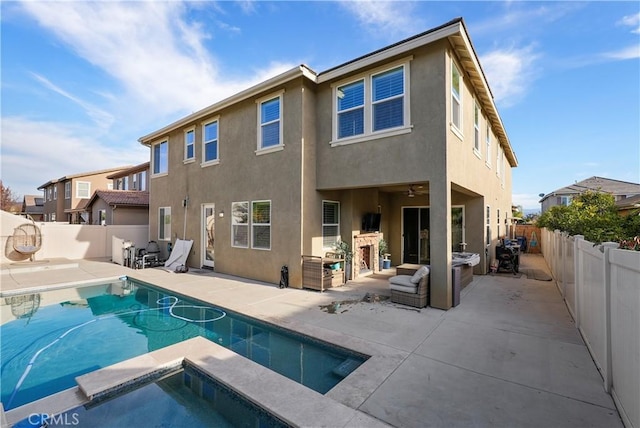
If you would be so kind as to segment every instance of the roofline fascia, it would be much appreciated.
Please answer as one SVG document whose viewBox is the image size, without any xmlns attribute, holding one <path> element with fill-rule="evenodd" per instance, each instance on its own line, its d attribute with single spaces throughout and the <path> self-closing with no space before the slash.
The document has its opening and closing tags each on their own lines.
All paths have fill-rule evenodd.
<svg viewBox="0 0 640 428">
<path fill-rule="evenodd" d="M 426 33 L 422 35 L 374 52 L 319 74 L 317 80 L 318 84 L 339 78 L 345 75 L 373 65 L 389 58 L 404 54 L 422 46 L 443 39 L 460 32 L 460 28 L 461 20 L 456 20 L 450 24 Z"/>
<path fill-rule="evenodd" d="M 299 77 L 305 77 L 315 83 L 317 83 L 317 74 L 306 65 L 302 64 L 278 75 L 231 96 L 217 103 L 211 105 L 178 120 L 158 130 L 139 138 L 138 141 L 143 145 L 150 146 L 152 141 L 192 122 L 213 114 L 218 111 L 257 95 L 262 92 L 267 91 L 292 80 Z"/>
</svg>

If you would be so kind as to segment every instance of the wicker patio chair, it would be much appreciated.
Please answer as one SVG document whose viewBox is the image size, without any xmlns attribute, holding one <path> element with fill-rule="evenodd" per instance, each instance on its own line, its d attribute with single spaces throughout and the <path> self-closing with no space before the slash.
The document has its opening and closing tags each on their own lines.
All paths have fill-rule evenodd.
<svg viewBox="0 0 640 428">
<path fill-rule="evenodd" d="M 427 307 L 429 300 L 429 282 L 430 274 L 424 275 L 416 287 L 416 292 L 414 293 L 407 292 L 391 289 L 391 295 L 390 299 L 392 302 L 415 307 L 420 308 Z"/>
</svg>

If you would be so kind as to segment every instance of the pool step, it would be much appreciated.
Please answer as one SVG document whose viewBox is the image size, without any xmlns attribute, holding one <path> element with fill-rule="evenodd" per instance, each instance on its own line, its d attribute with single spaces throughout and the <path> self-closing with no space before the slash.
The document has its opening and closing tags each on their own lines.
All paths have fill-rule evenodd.
<svg viewBox="0 0 640 428">
<path fill-rule="evenodd" d="M 333 373 L 342 378 L 346 377 L 358 367 L 361 363 L 361 361 L 356 360 L 348 358 L 335 368 L 334 367 Z"/>
</svg>

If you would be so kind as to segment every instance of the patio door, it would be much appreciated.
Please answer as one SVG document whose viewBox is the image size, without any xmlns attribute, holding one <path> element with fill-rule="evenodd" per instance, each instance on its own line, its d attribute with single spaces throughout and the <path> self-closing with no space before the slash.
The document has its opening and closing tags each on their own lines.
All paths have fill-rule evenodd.
<svg viewBox="0 0 640 428">
<path fill-rule="evenodd" d="M 202 266 L 207 267 L 214 268 L 214 253 L 215 231 L 215 204 L 202 204 L 202 228 L 201 226 L 202 233 Z"/>
<path fill-rule="evenodd" d="M 429 264 L 430 260 L 429 222 L 430 216 L 428 207 L 403 207 L 403 263 L 422 264 Z M 452 251 L 461 251 L 460 244 L 465 241 L 464 206 L 455 206 L 451 208 L 451 221 Z"/>
<path fill-rule="evenodd" d="M 403 263 L 422 264 L 429 264 L 429 207 L 403 207 Z"/>
</svg>

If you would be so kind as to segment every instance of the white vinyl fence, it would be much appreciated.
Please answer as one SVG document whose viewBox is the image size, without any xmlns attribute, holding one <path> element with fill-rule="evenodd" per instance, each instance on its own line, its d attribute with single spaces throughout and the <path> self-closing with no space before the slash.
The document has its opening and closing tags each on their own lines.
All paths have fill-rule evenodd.
<svg viewBox="0 0 640 428">
<path fill-rule="evenodd" d="M 580 235 L 571 237 L 559 231 L 551 232 L 543 228 L 541 238 L 544 258 L 550 268 L 562 295 L 604 380 L 604 389 L 612 395 L 626 428 L 640 428 L 640 251 L 620 250 L 615 242 L 597 245 L 585 240 Z"/>
</svg>

